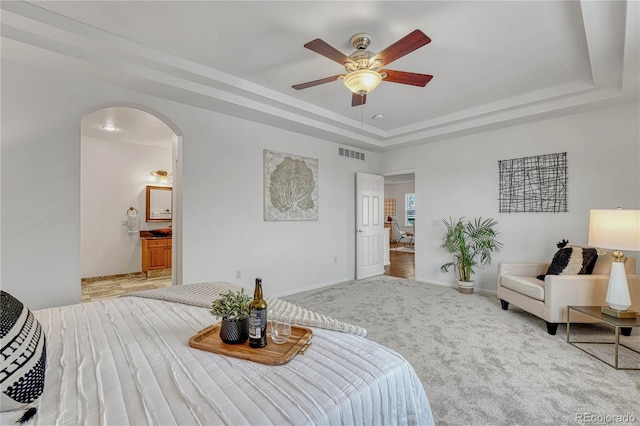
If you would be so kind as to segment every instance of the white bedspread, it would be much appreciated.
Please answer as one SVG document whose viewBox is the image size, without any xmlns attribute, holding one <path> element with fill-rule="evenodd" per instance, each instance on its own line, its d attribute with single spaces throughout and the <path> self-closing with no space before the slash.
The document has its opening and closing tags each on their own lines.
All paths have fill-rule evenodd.
<svg viewBox="0 0 640 426">
<path fill-rule="evenodd" d="M 434 424 L 430 407 L 423 388 L 412 367 L 396 352 L 359 336 L 323 329 L 314 329 L 313 344 L 305 355 L 298 355 L 286 365 L 274 367 L 215 354 L 188 347 L 188 338 L 215 321 L 208 309 L 154 299 L 129 297 L 34 311 L 47 336 L 47 367 L 44 391 L 35 420 L 35 424 L 130 425 L 219 425 L 313 424 L 318 425 L 360 424 Z"/>
</svg>

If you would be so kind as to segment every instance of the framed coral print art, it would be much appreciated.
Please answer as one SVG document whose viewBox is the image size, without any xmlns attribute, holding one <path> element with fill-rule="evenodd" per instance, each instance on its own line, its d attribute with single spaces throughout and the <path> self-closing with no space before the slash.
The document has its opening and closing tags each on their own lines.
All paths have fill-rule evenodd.
<svg viewBox="0 0 640 426">
<path fill-rule="evenodd" d="M 318 160 L 311 158 L 282 153 L 268 150 L 264 150 L 263 179 L 264 185 L 263 195 L 264 199 L 264 221 L 309 221 L 318 220 L 319 215 L 318 180 Z"/>
</svg>

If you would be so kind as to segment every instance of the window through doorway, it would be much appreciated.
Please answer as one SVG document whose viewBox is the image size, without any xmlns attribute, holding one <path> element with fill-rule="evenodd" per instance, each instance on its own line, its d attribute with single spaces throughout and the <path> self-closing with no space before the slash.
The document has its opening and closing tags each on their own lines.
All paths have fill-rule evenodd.
<svg viewBox="0 0 640 426">
<path fill-rule="evenodd" d="M 413 227 L 415 222 L 415 193 L 405 193 L 405 226 Z"/>
</svg>

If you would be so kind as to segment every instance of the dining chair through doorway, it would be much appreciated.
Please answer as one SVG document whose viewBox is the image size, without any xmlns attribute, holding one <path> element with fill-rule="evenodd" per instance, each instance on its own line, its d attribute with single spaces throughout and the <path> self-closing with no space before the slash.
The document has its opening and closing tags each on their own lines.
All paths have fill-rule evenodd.
<svg viewBox="0 0 640 426">
<path fill-rule="evenodd" d="M 393 248 L 397 248 L 402 241 L 403 239 L 407 239 L 409 241 L 410 245 L 413 243 L 414 235 L 413 233 L 409 233 L 401 230 L 397 221 L 394 220 L 392 223 L 394 232 L 395 247 Z"/>
</svg>

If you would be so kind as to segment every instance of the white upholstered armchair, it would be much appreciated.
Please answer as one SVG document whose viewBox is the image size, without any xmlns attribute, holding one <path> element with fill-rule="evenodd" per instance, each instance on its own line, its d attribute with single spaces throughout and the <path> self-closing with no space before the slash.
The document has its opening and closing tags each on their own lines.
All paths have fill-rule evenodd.
<svg viewBox="0 0 640 426">
<path fill-rule="evenodd" d="M 501 302 L 503 310 L 507 310 L 510 303 L 544 320 L 549 334 L 555 335 L 559 323 L 566 322 L 567 312 L 567 306 L 606 306 L 605 298 L 607 290 L 612 258 L 610 253 L 598 257 L 591 275 L 547 275 L 544 280 L 539 280 L 536 276 L 546 274 L 549 263 L 500 263 L 498 269 L 497 295 Z M 625 260 L 625 266 L 632 303 L 631 310 L 640 311 L 640 277 L 635 275 L 636 259 L 628 256 Z M 587 317 L 572 313 L 571 318 L 572 322 L 594 322 Z"/>
</svg>

